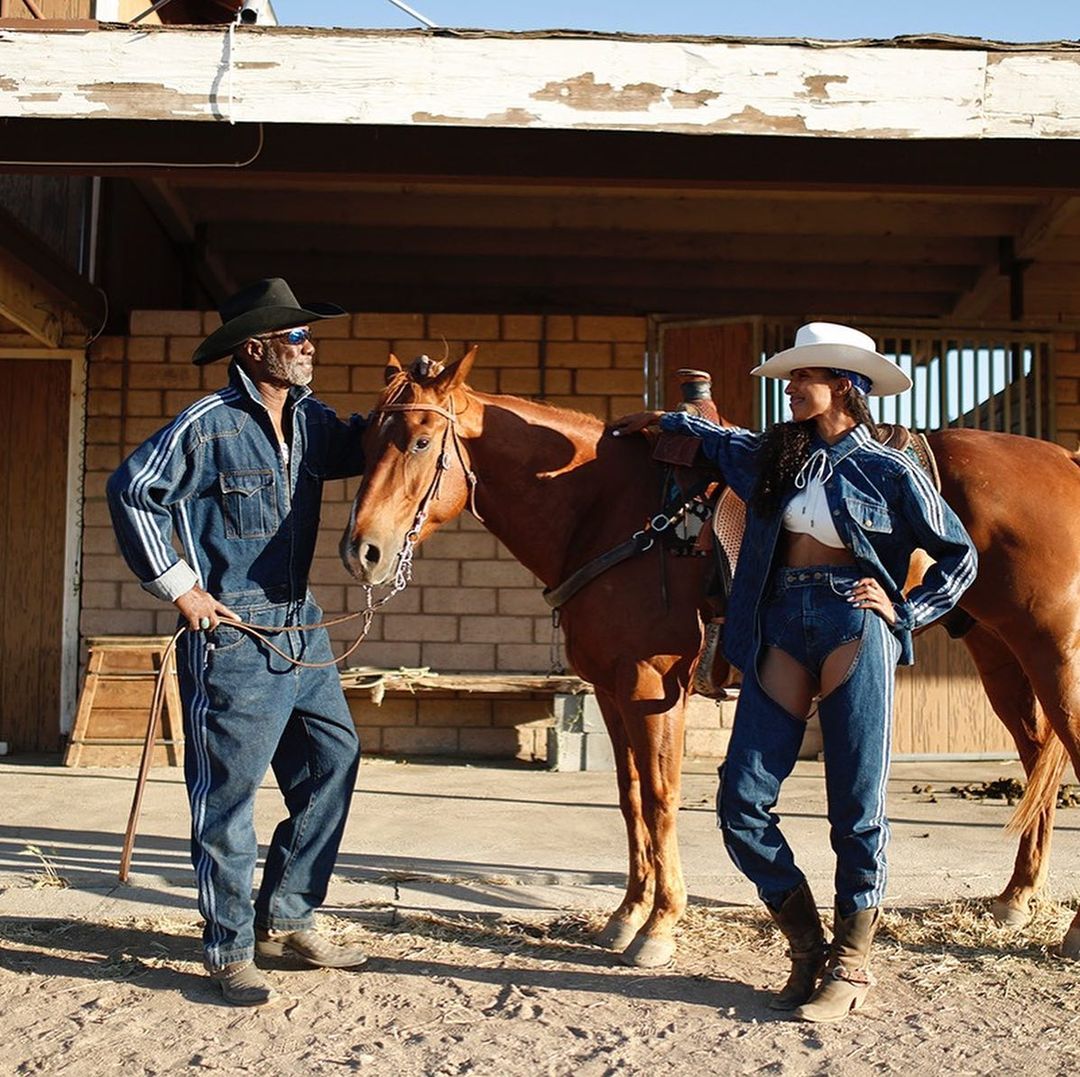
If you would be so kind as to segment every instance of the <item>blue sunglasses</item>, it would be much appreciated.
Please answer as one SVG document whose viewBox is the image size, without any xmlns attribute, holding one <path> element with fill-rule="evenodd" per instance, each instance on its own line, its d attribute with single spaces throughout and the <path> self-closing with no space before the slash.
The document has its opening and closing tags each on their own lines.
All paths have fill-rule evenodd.
<svg viewBox="0 0 1080 1077">
<path fill-rule="evenodd" d="M 313 339 L 309 328 L 296 328 L 282 332 L 264 335 L 256 339 L 265 340 L 283 338 L 287 344 L 294 346 L 300 345 L 305 342 Z"/>
</svg>

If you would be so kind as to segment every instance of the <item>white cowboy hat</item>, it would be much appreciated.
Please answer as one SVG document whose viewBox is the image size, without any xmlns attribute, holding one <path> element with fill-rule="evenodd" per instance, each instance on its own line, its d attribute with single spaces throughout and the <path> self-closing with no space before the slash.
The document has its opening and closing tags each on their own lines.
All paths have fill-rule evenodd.
<svg viewBox="0 0 1080 1077">
<path fill-rule="evenodd" d="M 793 347 L 778 353 L 752 370 L 751 374 L 762 377 L 787 378 L 794 369 L 813 367 L 847 370 L 863 375 L 871 381 L 870 395 L 884 396 L 898 394 L 911 388 L 911 379 L 894 361 L 878 353 L 873 339 L 865 333 L 844 325 L 825 322 L 811 322 L 798 329 Z"/>
</svg>

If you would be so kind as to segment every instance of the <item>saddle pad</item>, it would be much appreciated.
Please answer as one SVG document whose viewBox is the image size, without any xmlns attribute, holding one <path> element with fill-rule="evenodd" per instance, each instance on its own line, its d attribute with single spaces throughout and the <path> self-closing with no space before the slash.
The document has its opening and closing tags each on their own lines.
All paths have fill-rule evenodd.
<svg viewBox="0 0 1080 1077">
<path fill-rule="evenodd" d="M 941 490 L 940 476 L 934 456 L 926 437 L 923 433 L 898 424 L 878 424 L 876 431 L 878 440 L 886 446 L 901 452 L 929 475 L 937 491 Z"/>
<path fill-rule="evenodd" d="M 726 559 L 729 571 L 729 582 L 735 571 L 739 552 L 745 528 L 746 514 L 746 504 L 727 486 L 720 495 L 712 519 L 712 530 Z"/>
</svg>

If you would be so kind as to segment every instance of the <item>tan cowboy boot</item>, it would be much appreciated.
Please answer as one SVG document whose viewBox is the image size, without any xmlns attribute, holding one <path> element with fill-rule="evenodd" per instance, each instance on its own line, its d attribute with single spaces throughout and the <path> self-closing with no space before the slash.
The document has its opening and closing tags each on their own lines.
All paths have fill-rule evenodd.
<svg viewBox="0 0 1080 1077">
<path fill-rule="evenodd" d="M 256 930 L 255 952 L 260 957 L 278 957 L 291 956 L 310 966 L 330 968 L 352 968 L 362 966 L 368 958 L 362 947 L 356 944 L 338 945 L 311 927 L 290 931 L 274 931 L 260 928 Z"/>
<path fill-rule="evenodd" d="M 235 1006 L 259 1006 L 272 1001 L 278 996 L 273 987 L 251 960 L 231 963 L 219 968 L 206 967 L 211 979 L 218 984 L 225 1001 Z"/>
<path fill-rule="evenodd" d="M 845 919 L 836 910 L 834 922 L 834 937 L 821 985 L 808 1002 L 796 1009 L 794 1015 L 798 1019 L 816 1022 L 835 1022 L 862 1006 L 873 983 L 869 970 L 869 957 L 872 941 L 880 919 L 880 908 L 859 910 Z"/>
<path fill-rule="evenodd" d="M 820 917 L 807 883 L 803 883 L 786 898 L 779 910 L 768 909 L 769 913 L 788 941 L 791 970 L 786 984 L 767 1004 L 774 1010 L 793 1010 L 810 999 L 825 965 L 828 950 Z"/>
</svg>

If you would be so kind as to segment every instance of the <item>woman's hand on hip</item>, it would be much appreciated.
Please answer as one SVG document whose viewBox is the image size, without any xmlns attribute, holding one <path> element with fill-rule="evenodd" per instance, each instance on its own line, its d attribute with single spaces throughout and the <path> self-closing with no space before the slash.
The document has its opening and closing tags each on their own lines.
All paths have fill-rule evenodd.
<svg viewBox="0 0 1080 1077">
<path fill-rule="evenodd" d="M 849 593 L 848 601 L 858 608 L 870 610 L 882 617 L 888 624 L 893 625 L 896 621 L 896 612 L 892 602 L 878 581 L 870 577 L 865 577 L 857 580 Z"/>
</svg>

